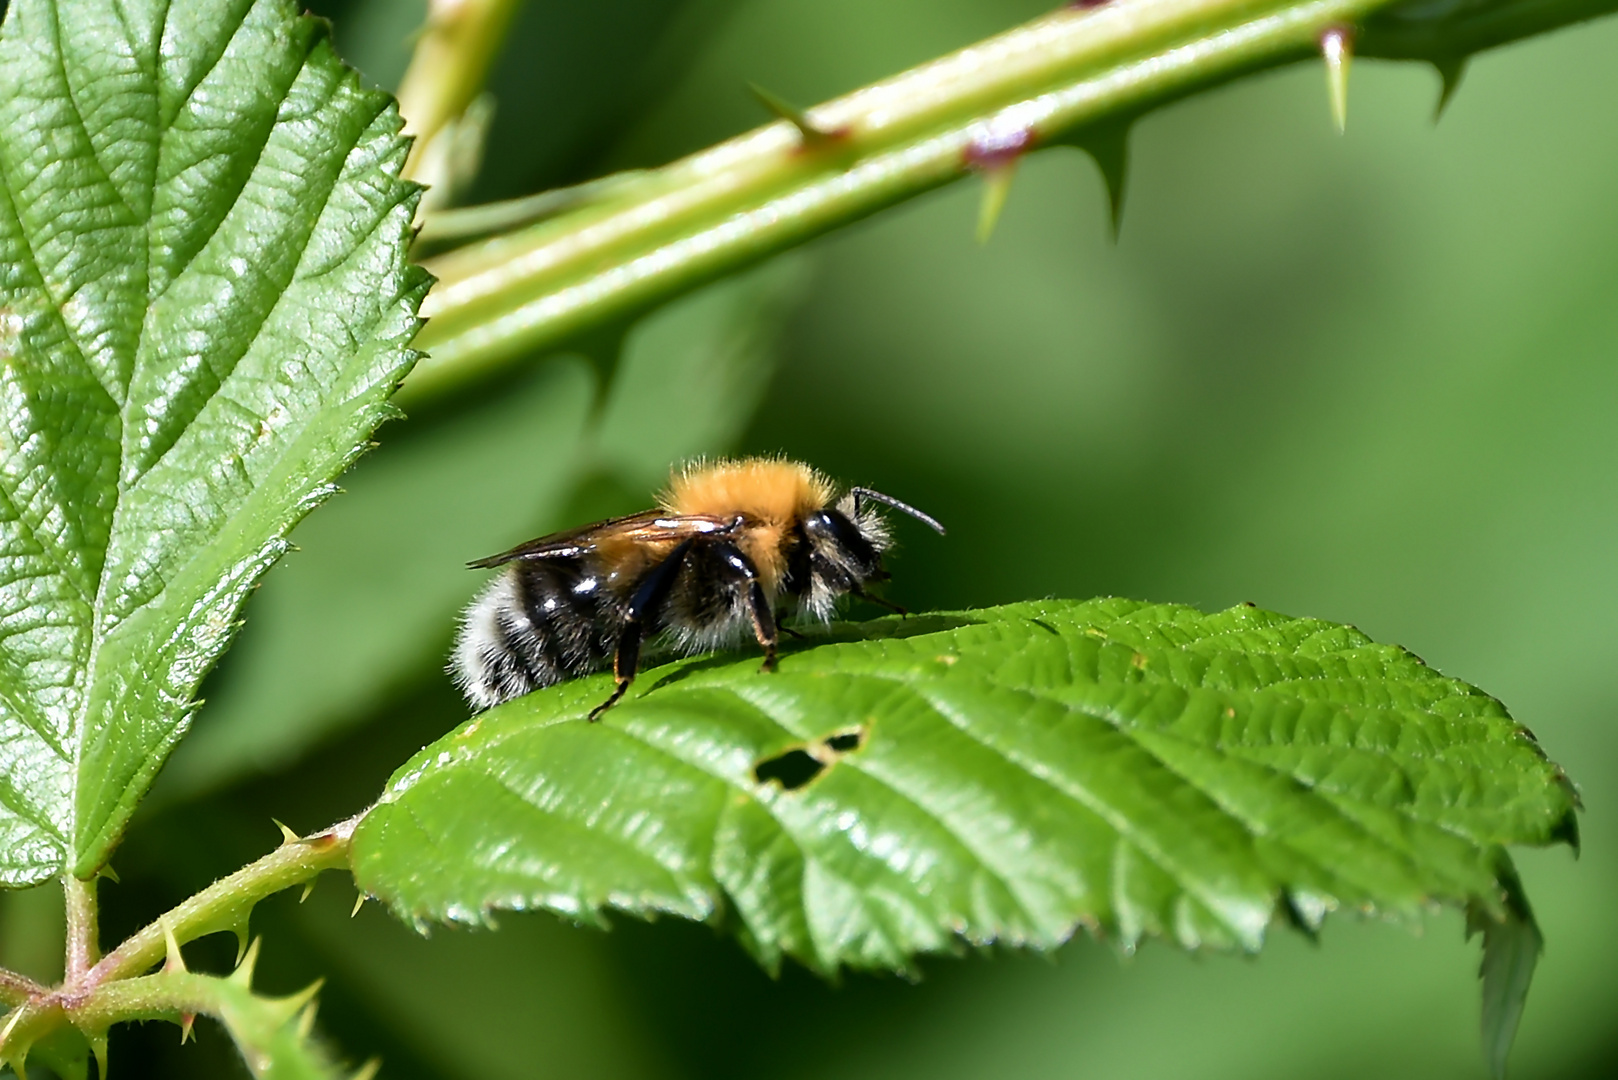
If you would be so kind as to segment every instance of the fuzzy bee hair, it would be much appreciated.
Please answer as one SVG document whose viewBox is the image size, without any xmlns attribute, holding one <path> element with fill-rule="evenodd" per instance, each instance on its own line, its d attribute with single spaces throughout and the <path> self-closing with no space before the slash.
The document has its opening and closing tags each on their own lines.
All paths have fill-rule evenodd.
<svg viewBox="0 0 1618 1080">
<path fill-rule="evenodd" d="M 884 503 L 944 532 L 934 519 L 888 496 L 856 486 L 838 497 L 831 481 L 806 465 L 775 458 L 693 463 L 675 474 L 657 509 L 549 535 L 469 565 L 502 570 L 465 611 L 449 668 L 474 709 L 487 708 L 544 686 L 613 666 L 616 684 L 612 695 L 590 714 L 593 720 L 623 696 L 634 677 L 643 640 L 662 634 L 687 653 L 734 644 L 750 633 L 765 650 L 764 670 L 774 670 L 777 639 L 776 607 L 782 603 L 812 620 L 829 621 L 840 598 L 851 593 L 893 607 L 865 592 L 866 584 L 887 579 L 881 556 L 892 545 L 888 528 L 875 506 Z"/>
</svg>

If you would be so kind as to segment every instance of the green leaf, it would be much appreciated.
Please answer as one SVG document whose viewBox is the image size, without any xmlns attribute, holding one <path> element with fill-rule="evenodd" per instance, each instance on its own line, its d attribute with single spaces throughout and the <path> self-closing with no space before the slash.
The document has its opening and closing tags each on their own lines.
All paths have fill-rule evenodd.
<svg viewBox="0 0 1618 1080">
<path fill-rule="evenodd" d="M 323 23 L 298 17 L 291 0 L 14 0 L 0 34 L 0 560 L 0 883 L 36 883 L 65 867 L 84 877 L 104 862 L 138 800 L 187 725 L 198 681 L 228 642 L 242 599 L 285 547 L 289 527 L 323 498 L 387 411 L 386 399 L 407 369 L 424 276 L 405 262 L 414 191 L 397 177 L 405 150 L 389 98 L 361 87 L 325 41 Z"/>
<path fill-rule="evenodd" d="M 848 639 L 786 653 L 772 676 L 750 655 L 687 660 L 642 673 L 629 698 L 596 725 L 581 720 L 608 688 L 602 677 L 561 684 L 481 714 L 401 767 L 354 837 L 355 878 L 405 919 L 479 923 L 494 909 L 540 907 L 591 922 L 606 908 L 730 923 L 766 967 L 789 955 L 826 973 L 842 966 L 908 969 L 915 954 L 997 942 L 1049 949 L 1083 926 L 1128 948 L 1153 935 L 1185 946 L 1256 949 L 1277 915 L 1311 929 L 1338 907 L 1408 918 L 1437 903 L 1467 906 L 1495 921 L 1506 917 L 1503 846 L 1573 839 L 1575 800 L 1570 784 L 1497 700 L 1351 628 L 1243 607 L 1208 616 L 1188 608 L 1114 600 L 1042 602 L 841 627 Z"/>
</svg>

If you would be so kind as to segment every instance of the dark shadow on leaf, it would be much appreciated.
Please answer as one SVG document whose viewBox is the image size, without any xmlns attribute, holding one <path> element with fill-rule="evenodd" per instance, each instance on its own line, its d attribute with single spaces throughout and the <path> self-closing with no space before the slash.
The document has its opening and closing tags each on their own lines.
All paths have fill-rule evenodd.
<svg viewBox="0 0 1618 1080">
<path fill-rule="evenodd" d="M 808 641 L 834 643 L 886 639 L 900 639 L 953 630 L 983 624 L 985 620 L 955 613 L 945 614 L 913 614 L 906 616 L 895 615 L 864 622 L 835 622 L 821 634 L 811 634 Z"/>
<path fill-rule="evenodd" d="M 808 633 L 797 639 L 782 641 L 779 648 L 780 656 L 787 657 L 823 646 L 872 640 L 899 639 L 953 630 L 982 624 L 984 620 L 955 615 L 929 615 L 893 616 L 862 623 L 835 623 L 821 631 Z M 678 665 L 675 669 L 662 675 L 647 688 L 648 693 L 676 683 L 694 674 L 727 666 L 761 654 L 746 648 L 716 653 Z"/>
</svg>

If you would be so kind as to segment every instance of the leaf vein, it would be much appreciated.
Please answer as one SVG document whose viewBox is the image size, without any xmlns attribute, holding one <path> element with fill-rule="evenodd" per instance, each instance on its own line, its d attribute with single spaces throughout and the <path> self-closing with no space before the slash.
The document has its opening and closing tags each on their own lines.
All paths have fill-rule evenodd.
<svg viewBox="0 0 1618 1080">
<path fill-rule="evenodd" d="M 192 414 L 191 423 L 203 413 L 224 389 L 243 359 L 250 355 L 276 317 L 283 309 L 292 285 L 303 280 L 297 272 L 316 236 L 320 234 L 324 210 L 342 181 L 343 175 L 340 171 L 320 195 L 320 207 L 314 214 L 314 223 L 302 237 L 298 258 L 293 263 L 293 270 L 287 281 L 279 287 L 276 299 L 254 329 L 252 337 L 238 354 L 228 359 L 229 369 L 217 375 L 214 384 Z M 127 477 L 128 487 L 135 487 L 172 453 L 181 440 L 176 437 L 138 473 Z M 345 159 L 358 146 L 357 139 L 346 144 Z M 279 123 L 272 126 L 263 146 L 267 147 L 274 133 L 280 127 Z M 357 138 L 363 138 L 362 131 Z"/>
<path fill-rule="evenodd" d="M 1128 815 L 1087 787 L 1044 769 L 1037 763 L 1024 761 L 1022 755 L 993 746 L 972 729 L 970 721 L 956 716 L 953 710 L 918 690 L 934 704 L 941 716 L 975 742 L 1041 781 L 1082 808 L 1098 816 L 1175 881 L 1183 891 L 1201 901 L 1213 912 L 1220 911 L 1216 889 L 1180 868 L 1160 849 L 1157 843 L 1137 829 Z M 1117 729 L 1117 725 L 1108 717 L 1099 716 L 1066 702 L 1054 702 L 1064 708 L 1100 720 Z M 1184 779 L 1126 732 L 1120 732 L 1156 762 L 1178 778 Z M 1242 930 L 1227 922 L 1240 938 Z M 1250 835 L 1238 819 L 1236 824 Z M 908 682 L 902 678 L 894 678 L 899 682 Z M 1030 696 L 1041 696 L 1027 690 Z"/>
<path fill-rule="evenodd" d="M 51 5 L 51 22 L 54 50 L 53 56 L 61 75 L 65 98 L 70 106 L 79 131 L 83 134 L 90 155 L 105 182 L 123 209 L 133 220 L 137 215 L 125 199 L 121 190 L 113 183 L 111 171 L 107 168 L 95 146 L 70 78 L 61 36 L 59 7 L 54 1 Z M 118 15 L 122 23 L 122 12 Z"/>
</svg>

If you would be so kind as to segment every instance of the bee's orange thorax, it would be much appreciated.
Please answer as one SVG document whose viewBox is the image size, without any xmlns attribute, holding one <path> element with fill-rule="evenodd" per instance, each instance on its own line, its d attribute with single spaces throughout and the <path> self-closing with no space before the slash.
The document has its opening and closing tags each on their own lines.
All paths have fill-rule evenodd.
<svg viewBox="0 0 1618 1080">
<path fill-rule="evenodd" d="M 830 481 L 806 465 L 778 459 L 755 458 L 694 464 L 673 475 L 668 491 L 660 497 L 660 505 L 671 513 L 729 518 L 742 514 L 748 522 L 737 544 L 754 563 L 767 591 L 774 594 L 785 571 L 787 547 L 793 526 L 810 512 L 828 505 L 834 492 Z"/>
</svg>

